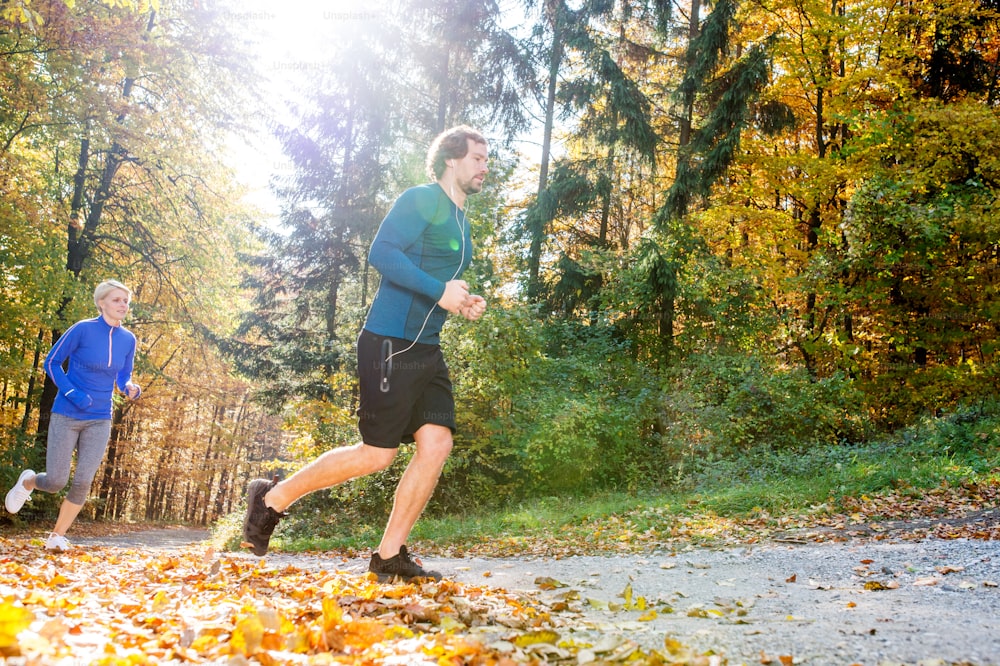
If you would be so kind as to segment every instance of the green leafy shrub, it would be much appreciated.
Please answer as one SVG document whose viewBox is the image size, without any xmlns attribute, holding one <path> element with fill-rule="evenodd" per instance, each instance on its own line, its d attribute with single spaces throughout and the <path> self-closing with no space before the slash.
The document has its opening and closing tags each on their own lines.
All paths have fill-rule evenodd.
<svg viewBox="0 0 1000 666">
<path fill-rule="evenodd" d="M 819 444 L 828 444 L 860 437 L 865 427 L 860 416 L 860 396 L 850 381 L 839 375 L 821 379 L 812 378 L 804 369 L 783 367 L 755 356 L 718 353 L 691 356 L 681 365 L 670 372 L 663 396 L 660 427 L 663 444 L 678 468 L 747 453 L 759 448 L 774 450 L 794 450 Z"/>
<path fill-rule="evenodd" d="M 34 469 L 37 473 L 45 470 L 45 446 L 39 446 L 34 435 L 24 433 L 18 428 L 0 428 L 0 488 L 0 492 L 6 493 L 16 482 L 24 469 Z M 13 515 L 3 511 L 2 519 L 15 523 L 32 522 L 36 520 L 51 520 L 57 516 L 63 494 L 51 494 L 38 491 L 34 493 L 18 514 Z"/>
<path fill-rule="evenodd" d="M 864 383 L 863 388 L 866 398 L 866 406 L 874 421 L 887 430 L 903 428 L 926 416 L 933 416 L 947 411 L 960 410 L 961 406 L 993 398 L 1000 392 L 1000 363 L 982 364 L 964 363 L 957 366 L 938 365 L 921 368 L 911 364 L 899 365 Z"/>
<path fill-rule="evenodd" d="M 661 449 L 652 445 L 652 419 L 656 379 L 637 366 L 623 341 L 617 338 L 613 327 L 599 323 L 580 324 L 557 321 L 542 321 L 534 310 L 523 305 L 493 310 L 476 326 L 450 330 L 450 363 L 458 408 L 459 429 L 454 450 L 433 501 L 431 511 L 500 505 L 508 499 L 613 487 L 637 487 L 649 481 L 650 471 L 660 465 L 648 457 Z"/>
</svg>

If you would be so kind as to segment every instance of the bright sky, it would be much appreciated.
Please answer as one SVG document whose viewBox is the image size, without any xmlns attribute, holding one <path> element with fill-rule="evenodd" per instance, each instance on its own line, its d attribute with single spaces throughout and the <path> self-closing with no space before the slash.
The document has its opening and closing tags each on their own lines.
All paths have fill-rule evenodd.
<svg viewBox="0 0 1000 666">
<path fill-rule="evenodd" d="M 271 111 L 280 115 L 284 112 L 282 103 L 289 95 L 295 81 L 311 75 L 314 69 L 321 66 L 326 52 L 337 34 L 361 22 L 381 21 L 386 10 L 384 0 L 285 0 L 279 3 L 272 0 L 247 0 L 229 17 L 261 46 L 257 49 L 257 65 L 274 105 Z M 279 214 L 279 206 L 269 189 L 270 179 L 276 174 L 287 173 L 288 168 L 277 142 L 263 129 L 251 146 L 235 140 L 231 148 L 233 163 L 238 170 L 238 178 L 251 190 L 246 200 L 262 209 L 268 217 L 276 220 Z M 527 155 L 526 167 L 537 158 L 541 141 L 541 129 L 527 135 L 522 149 Z M 527 185 L 531 191 L 536 185 L 531 181 Z M 501 5 L 509 4 L 510 0 L 502 0 Z"/>
<path fill-rule="evenodd" d="M 381 0 L 286 0 L 280 3 L 269 0 L 246 0 L 228 17 L 245 29 L 249 37 L 259 44 L 256 64 L 269 98 L 275 103 L 272 111 L 280 115 L 283 111 L 282 102 L 289 94 L 294 82 L 322 64 L 327 42 L 333 34 L 358 21 L 379 21 L 381 14 Z M 261 135 L 249 146 L 236 139 L 231 147 L 232 158 L 240 180 L 251 190 L 248 200 L 263 209 L 270 216 L 278 217 L 278 206 L 268 188 L 271 176 L 287 169 L 277 143 L 262 129 Z"/>
</svg>

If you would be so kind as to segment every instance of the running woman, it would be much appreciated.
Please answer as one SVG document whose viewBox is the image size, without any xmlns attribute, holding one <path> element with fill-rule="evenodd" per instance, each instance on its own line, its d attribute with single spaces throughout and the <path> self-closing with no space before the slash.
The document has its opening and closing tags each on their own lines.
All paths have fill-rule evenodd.
<svg viewBox="0 0 1000 666">
<path fill-rule="evenodd" d="M 72 547 L 65 535 L 77 517 L 89 494 L 93 480 L 105 454 L 111 431 L 112 397 L 116 385 L 130 400 L 140 397 L 140 387 L 131 381 L 136 344 L 136 337 L 121 325 L 129 310 L 132 293 L 124 284 L 114 280 L 106 280 L 95 287 L 94 301 L 100 316 L 77 322 L 58 338 L 45 360 L 44 368 L 59 390 L 53 405 L 47 438 L 46 471 L 38 474 L 29 469 L 23 471 L 5 499 L 5 508 L 16 515 L 35 489 L 55 494 L 65 487 L 70 478 L 73 451 L 77 453 L 76 468 L 70 489 L 61 505 L 55 525 L 45 542 L 45 549 L 63 551 Z"/>
</svg>

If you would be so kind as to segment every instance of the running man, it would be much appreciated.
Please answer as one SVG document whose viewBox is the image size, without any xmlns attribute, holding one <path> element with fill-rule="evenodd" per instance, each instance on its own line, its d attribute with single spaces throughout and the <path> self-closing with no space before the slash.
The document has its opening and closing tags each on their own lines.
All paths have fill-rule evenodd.
<svg viewBox="0 0 1000 666">
<path fill-rule="evenodd" d="M 307 494 L 385 469 L 393 460 L 401 443 L 415 442 L 415 452 L 396 488 L 393 506 L 380 543 L 372 555 L 368 569 L 382 580 L 424 578 L 440 579 L 440 573 L 423 569 L 410 555 L 405 544 L 414 525 L 432 495 L 453 444 L 455 409 L 451 383 L 438 338 L 448 313 L 458 314 L 471 321 L 479 320 L 486 308 L 484 297 L 470 293 L 467 283 L 459 278 L 472 259 L 471 233 L 464 209 L 467 197 L 481 191 L 488 168 L 488 143 L 481 133 L 465 125 L 447 130 L 434 139 L 427 153 L 427 172 L 433 182 L 403 191 L 381 224 L 369 252 L 369 261 L 383 276 L 357 343 L 360 396 L 358 417 L 361 442 L 327 451 L 284 481 L 253 480 L 249 485 L 242 540 L 260 557 L 267 552 L 270 535 L 290 505 Z"/>
</svg>

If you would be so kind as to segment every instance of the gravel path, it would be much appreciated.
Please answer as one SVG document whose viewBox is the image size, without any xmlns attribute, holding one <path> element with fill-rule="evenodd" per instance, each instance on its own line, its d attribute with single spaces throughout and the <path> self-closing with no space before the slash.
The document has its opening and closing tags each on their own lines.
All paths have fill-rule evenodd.
<svg viewBox="0 0 1000 666">
<path fill-rule="evenodd" d="M 210 533 L 206 530 L 175 528 L 166 528 L 127 532 L 103 536 L 73 536 L 71 543 L 82 547 L 95 546 L 130 548 L 144 548 L 152 550 L 162 550 L 169 551 L 198 545 L 210 539 Z"/>
<path fill-rule="evenodd" d="M 425 564 L 460 582 L 524 593 L 549 604 L 569 599 L 569 609 L 556 615 L 563 637 L 589 642 L 627 638 L 647 649 L 662 649 L 667 636 L 700 653 L 712 650 L 732 664 L 780 664 L 790 656 L 795 664 L 821 665 L 938 664 L 1000 665 L 1000 541 L 930 539 L 919 542 L 856 542 L 791 545 L 771 544 L 748 548 L 716 550 L 701 549 L 645 556 L 573 557 L 558 559 L 425 558 Z M 77 539 L 81 543 L 128 546 L 143 542 L 147 547 L 178 548 L 207 537 L 206 533 L 160 530 L 98 539 Z M 292 565 L 308 570 L 336 570 L 362 574 L 368 560 L 312 555 L 271 554 L 267 559 L 273 565 Z M 632 596 L 630 609 L 624 595 L 630 586 Z"/>
</svg>

